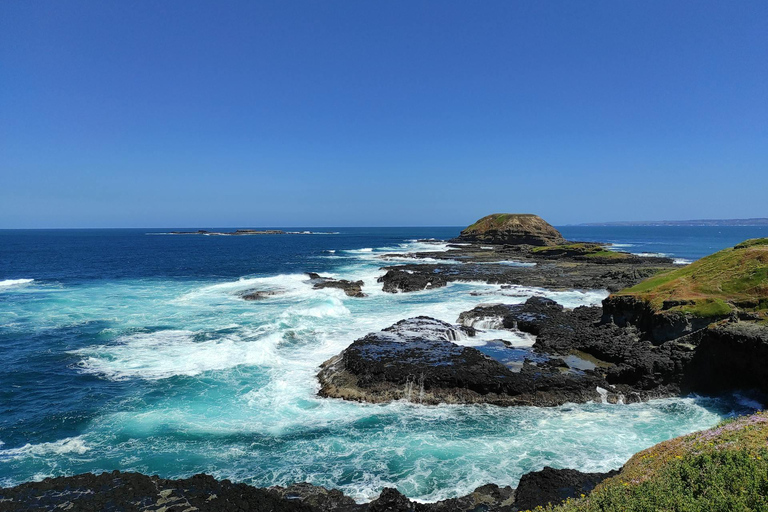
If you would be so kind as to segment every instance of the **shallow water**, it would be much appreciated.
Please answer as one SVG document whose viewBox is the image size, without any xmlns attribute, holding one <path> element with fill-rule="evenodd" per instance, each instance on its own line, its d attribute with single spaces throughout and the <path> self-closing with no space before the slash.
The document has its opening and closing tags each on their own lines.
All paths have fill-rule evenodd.
<svg viewBox="0 0 768 512">
<path fill-rule="evenodd" d="M 410 241 L 415 238 L 456 236 L 453 228 L 402 229 L 338 230 L 338 235 L 294 235 L 238 237 L 155 236 L 132 230 L 0 233 L 0 344 L 4 351 L 0 366 L 0 483 L 7 485 L 47 476 L 119 469 L 179 478 L 200 472 L 262 486 L 304 481 L 340 489 L 362 501 L 376 496 L 384 486 L 394 486 L 412 498 L 431 501 L 465 494 L 487 482 L 514 486 L 522 474 L 546 465 L 596 471 L 618 468 L 633 453 L 670 437 L 711 426 L 727 415 L 747 411 L 752 404 L 738 397 L 669 399 L 629 405 L 589 404 L 545 408 L 474 406 L 425 406 L 404 402 L 378 406 L 316 398 L 318 365 L 361 336 L 413 315 L 426 315 L 454 323 L 460 313 L 484 302 L 522 302 L 533 294 L 547 296 L 569 307 L 599 303 L 607 294 L 601 290 L 555 292 L 521 287 L 511 291 L 480 283 L 454 283 L 444 288 L 409 294 L 385 294 L 377 283 L 381 254 L 448 248 Z M 313 290 L 304 273 L 309 270 L 345 279 L 364 279 L 367 298 L 348 298 L 340 289 Z M 519 348 L 530 344 L 532 339 L 505 331 L 489 331 L 478 339 L 468 338 L 457 343 L 480 346 L 490 339 L 506 339 Z M 243 301 L 238 294 L 251 290 L 272 290 L 279 293 L 261 301 Z M 691 254 L 681 251 L 673 255 L 690 259 Z"/>
</svg>

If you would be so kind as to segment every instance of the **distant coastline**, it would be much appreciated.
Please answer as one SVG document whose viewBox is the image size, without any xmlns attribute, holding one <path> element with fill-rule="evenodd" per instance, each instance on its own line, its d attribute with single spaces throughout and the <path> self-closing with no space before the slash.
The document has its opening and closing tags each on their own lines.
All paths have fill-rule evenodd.
<svg viewBox="0 0 768 512">
<path fill-rule="evenodd" d="M 750 218 L 748 219 L 713 219 L 691 220 L 674 220 L 652 221 L 627 221 L 588 223 L 576 224 L 579 226 L 768 226 L 768 218 Z"/>
</svg>

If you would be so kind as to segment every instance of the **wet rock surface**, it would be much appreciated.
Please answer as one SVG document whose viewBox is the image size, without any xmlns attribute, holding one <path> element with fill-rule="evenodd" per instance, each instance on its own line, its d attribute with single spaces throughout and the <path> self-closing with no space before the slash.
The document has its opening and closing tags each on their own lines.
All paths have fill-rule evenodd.
<svg viewBox="0 0 768 512">
<path fill-rule="evenodd" d="M 493 484 L 485 484 L 466 496 L 430 503 L 413 502 L 394 488 L 385 488 L 378 498 L 369 503 L 359 504 L 338 490 L 328 489 L 306 483 L 299 483 L 286 487 L 258 488 L 245 484 L 216 479 L 203 473 L 186 479 L 171 480 L 135 473 L 115 471 L 98 475 L 87 473 L 68 477 L 48 478 L 40 482 L 30 482 L 11 488 L 0 489 L 0 510 L 11 512 L 68 510 L 102 512 L 160 511 L 169 512 L 236 512 L 240 511 L 275 512 L 389 512 L 397 511 L 430 512 L 515 512 L 577 496 L 612 474 L 587 474 L 572 470 L 546 469 L 523 476 L 518 490 Z"/>
<path fill-rule="evenodd" d="M 255 301 L 264 300 L 276 296 L 283 294 L 284 292 L 276 290 L 248 290 L 243 292 L 238 295 L 244 300 L 249 301 Z"/>
<path fill-rule="evenodd" d="M 334 288 L 343 290 L 347 296 L 361 298 L 367 295 L 361 290 L 364 283 L 362 280 L 355 281 L 343 280 L 338 280 L 328 277 L 319 276 L 321 275 L 311 272 L 307 274 L 309 277 L 314 289 Z"/>
<path fill-rule="evenodd" d="M 418 317 L 401 321 L 391 327 L 358 339 L 338 355 L 322 364 L 318 377 L 321 385 L 320 396 L 371 402 L 385 402 L 395 400 L 407 400 L 425 404 L 452 403 L 486 403 L 505 406 L 518 405 L 553 406 L 568 402 L 583 402 L 600 398 L 597 388 L 608 384 L 593 371 L 563 372 L 557 366 L 539 365 L 524 360 L 519 371 L 514 371 L 501 362 L 486 355 L 476 348 L 458 345 L 452 341 L 474 334 L 472 328 L 455 326 L 427 317 Z"/>
<path fill-rule="evenodd" d="M 557 504 L 567 499 L 589 494 L 599 482 L 616 475 L 618 471 L 603 473 L 584 473 L 571 469 L 554 469 L 550 467 L 546 467 L 539 471 L 525 474 L 521 479 L 516 491 L 515 505 L 521 510 L 533 509 L 550 503 Z"/>
<path fill-rule="evenodd" d="M 379 280 L 386 292 L 409 292 L 444 286 L 449 282 L 462 281 L 479 281 L 491 284 L 503 284 L 545 288 L 555 290 L 582 289 L 605 289 L 609 291 L 617 291 L 633 285 L 664 270 L 679 268 L 668 258 L 643 257 L 620 253 L 609 253 L 624 255 L 620 258 L 596 258 L 553 251 L 542 251 L 530 245 L 510 245 L 488 246 L 472 243 L 449 245 L 450 251 L 441 251 L 412 253 L 406 256 L 413 259 L 414 263 L 382 267 L 386 272 Z M 380 257 L 385 261 L 390 258 L 404 258 L 399 254 L 385 254 Z M 418 263 L 424 259 L 445 261 L 440 263 Z"/>
<path fill-rule="evenodd" d="M 383 283 L 383 291 L 391 293 L 410 292 L 441 287 L 444 287 L 448 281 L 447 277 L 437 272 L 429 272 L 419 268 L 418 269 L 394 267 L 389 269 L 384 276 L 378 278 L 377 282 Z"/>
</svg>

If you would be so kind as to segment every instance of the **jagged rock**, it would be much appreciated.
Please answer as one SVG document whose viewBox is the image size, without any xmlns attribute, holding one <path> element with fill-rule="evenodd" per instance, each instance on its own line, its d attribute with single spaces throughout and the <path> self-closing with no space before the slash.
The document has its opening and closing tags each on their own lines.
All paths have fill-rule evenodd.
<svg viewBox="0 0 768 512">
<path fill-rule="evenodd" d="M 506 244 L 517 245 L 524 244 L 538 246 L 547 246 L 565 243 L 565 240 L 557 230 L 537 215 L 527 214 L 494 214 L 484 217 L 465 229 L 456 240 L 463 242 L 477 242 L 491 244 Z"/>
<path fill-rule="evenodd" d="M 244 300 L 249 301 L 254 301 L 267 299 L 267 298 L 283 294 L 285 292 L 274 290 L 248 290 L 240 293 L 240 297 Z"/>
<path fill-rule="evenodd" d="M 545 466 L 542 470 L 525 474 L 521 479 L 515 494 L 515 504 L 519 510 L 533 509 L 539 506 L 544 506 L 549 503 L 555 505 L 569 498 L 575 498 L 588 494 L 602 481 L 616 475 L 619 471 L 613 471 L 605 473 L 584 473 L 571 469 L 556 469 Z"/>
<path fill-rule="evenodd" d="M 383 291 L 391 293 L 419 291 L 422 290 L 447 286 L 447 279 L 438 273 L 418 273 L 396 268 L 391 268 L 381 277 L 376 281 L 383 284 Z"/>
<path fill-rule="evenodd" d="M 43 511 L 66 510 L 105 512 L 157 510 L 226 512 L 252 510 L 268 510 L 276 512 L 311 512 L 314 508 L 298 500 L 287 500 L 272 492 L 244 484 L 235 484 L 227 480 L 219 481 L 208 475 L 200 474 L 186 479 L 172 480 L 135 473 L 115 471 L 98 475 L 88 473 L 67 477 L 47 478 L 40 482 L 29 482 L 12 488 L 0 489 L 0 509 L 4 511 Z"/>
<path fill-rule="evenodd" d="M 337 280 L 332 278 L 320 276 L 319 274 L 311 272 L 307 274 L 309 277 L 314 289 L 335 288 L 343 290 L 347 296 L 361 298 L 367 295 L 361 290 L 364 283 L 362 280 L 355 281 L 343 280 Z"/>
<path fill-rule="evenodd" d="M 756 390 L 768 398 L 768 327 L 750 322 L 734 322 L 708 328 L 702 332 L 691 363 L 686 370 L 684 381 L 685 388 L 700 392 L 711 393 L 721 393 L 733 390 Z"/>
<path fill-rule="evenodd" d="M 360 508 L 353 499 L 337 489 L 329 489 L 304 482 L 293 484 L 287 487 L 274 486 L 267 489 L 268 491 L 277 495 L 282 499 L 294 501 L 298 501 L 311 507 L 316 510 L 327 511 L 355 510 Z"/>
<path fill-rule="evenodd" d="M 220 512 L 253 511 L 289 512 L 512 512 L 518 509 L 515 489 L 489 484 L 483 485 L 468 495 L 433 503 L 421 503 L 412 501 L 394 488 L 385 488 L 378 498 L 368 503 L 359 504 L 338 490 L 325 488 L 305 483 L 298 483 L 285 487 L 256 488 L 246 484 L 236 484 L 226 480 L 217 480 L 210 475 L 199 474 L 186 479 L 171 480 L 137 473 L 114 471 L 97 475 L 89 473 L 25 483 L 12 488 L 0 488 L 0 510 L 10 512 L 74 510 L 88 512 L 166 511 L 171 512 Z M 559 496 L 568 485 L 585 489 L 599 474 L 582 474 L 574 470 L 568 470 L 567 478 L 545 478 L 521 479 L 525 508 L 543 505 Z M 540 482 L 542 490 L 535 488 Z"/>
</svg>

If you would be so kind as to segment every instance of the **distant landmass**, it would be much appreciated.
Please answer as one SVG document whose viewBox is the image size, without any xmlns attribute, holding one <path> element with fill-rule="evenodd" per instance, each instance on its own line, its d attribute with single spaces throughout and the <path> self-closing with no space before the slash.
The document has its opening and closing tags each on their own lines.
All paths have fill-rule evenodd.
<svg viewBox="0 0 768 512">
<path fill-rule="evenodd" d="M 580 226 L 768 226 L 768 218 L 751 218 L 747 219 L 713 219 L 691 220 L 682 220 L 672 221 L 668 220 L 662 221 L 626 221 L 577 224 Z"/>
</svg>

